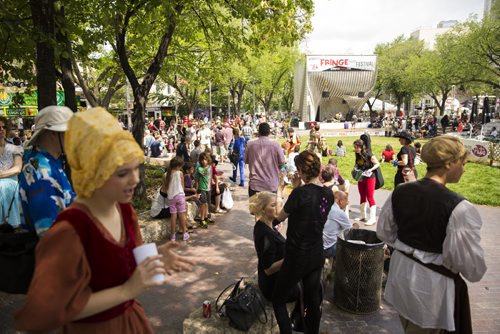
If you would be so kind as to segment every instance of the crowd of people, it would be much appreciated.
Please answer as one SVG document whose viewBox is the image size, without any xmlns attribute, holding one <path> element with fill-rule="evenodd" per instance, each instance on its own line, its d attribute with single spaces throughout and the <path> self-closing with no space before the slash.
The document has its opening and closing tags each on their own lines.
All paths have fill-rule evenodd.
<svg viewBox="0 0 500 334">
<path fill-rule="evenodd" d="M 374 192 L 378 186 L 381 163 L 372 149 L 370 135 L 364 134 L 351 144 L 355 155 L 352 177 L 356 180 L 360 199 L 360 214 L 355 225 L 349 219 L 350 182 L 337 167 L 337 161 L 347 154 L 341 139 L 333 151 L 328 148 L 317 124 L 311 128 L 308 140 L 302 141 L 292 128 L 281 122 L 269 122 L 266 118 L 244 117 L 232 119 L 194 120 L 186 118 L 168 125 L 160 119 L 148 121 L 142 148 L 113 116 L 103 109 L 95 108 L 75 114 L 65 107 L 50 106 L 41 110 L 35 120 L 35 131 L 23 147 L 6 142 L 9 120 L 0 117 L 0 178 L 2 201 L 0 212 L 12 226 L 33 229 L 40 237 L 35 271 L 25 305 L 16 315 L 16 329 L 27 331 L 45 331 L 63 327 L 67 333 L 95 332 L 148 333 L 153 331 L 142 307 L 135 298 L 149 287 L 166 283 L 153 280 L 153 276 L 191 269 L 196 261 L 176 254 L 177 238 L 187 241 L 193 228 L 206 228 L 215 221 L 213 215 L 225 212 L 222 196 L 233 185 L 248 187 L 249 211 L 255 217 L 254 240 L 258 261 L 258 284 L 263 294 L 272 304 L 281 334 L 303 329 L 307 333 L 319 333 L 323 292 L 321 275 L 326 258 L 335 258 L 337 237 L 343 230 L 377 224 L 377 235 L 389 245 L 392 254 L 385 298 L 399 311 L 406 333 L 430 328 L 449 331 L 470 327 L 470 315 L 464 305 L 455 303 L 467 299 L 466 286 L 459 274 L 472 281 L 480 280 L 486 269 L 479 236 L 481 220 L 471 203 L 446 188 L 446 183 L 459 182 L 467 154 L 459 139 L 447 136 L 436 137 L 420 148 L 412 146 L 414 132 L 398 131 L 401 147 L 398 154 L 388 144 L 380 160 L 397 165 L 394 193 L 383 206 L 378 220 Z M 137 264 L 131 251 L 143 243 L 137 217 L 130 203 L 139 179 L 139 166 L 146 157 L 167 157 L 170 161 L 152 205 L 151 216 L 170 219 L 170 241 L 158 247 L 160 254 Z M 420 159 L 427 164 L 427 174 L 418 181 L 415 166 Z M 227 180 L 216 166 L 230 162 L 233 173 Z M 427 299 L 423 297 L 437 283 L 442 293 Z M 22 216 L 12 208 L 15 201 L 21 201 Z M 296 301 L 292 314 L 287 311 L 286 303 Z M 269 137 L 273 134 L 286 140 L 281 144 Z M 286 237 L 279 230 L 287 219 Z M 286 188 L 292 189 L 283 204 L 283 193 Z M 335 154 L 324 166 L 320 160 Z M 247 164 L 249 171 L 247 181 L 244 171 Z M 420 276 L 410 279 L 417 270 Z M 47 299 L 55 301 L 48 306 Z"/>
</svg>

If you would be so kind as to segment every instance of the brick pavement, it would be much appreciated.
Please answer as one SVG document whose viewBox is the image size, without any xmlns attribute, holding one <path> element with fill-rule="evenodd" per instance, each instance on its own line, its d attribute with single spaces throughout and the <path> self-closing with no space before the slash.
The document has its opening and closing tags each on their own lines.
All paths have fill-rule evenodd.
<svg viewBox="0 0 500 334">
<path fill-rule="evenodd" d="M 182 333 L 182 322 L 195 308 L 200 307 L 204 299 L 214 299 L 223 288 L 241 276 L 248 276 L 255 272 L 257 264 L 252 235 L 254 220 L 248 213 L 247 207 L 248 203 L 247 188 L 236 187 L 233 196 L 236 205 L 230 212 L 217 218 L 217 223 L 206 230 L 197 229 L 182 249 L 183 253 L 197 257 L 201 263 L 190 273 L 176 274 L 168 278 L 168 284 L 162 287 L 149 290 L 139 298 L 145 309 L 157 333 Z M 500 321 L 496 316 L 500 308 L 500 256 L 495 246 L 500 238 L 500 230 L 499 226 L 500 208 L 478 206 L 484 223 L 482 235 L 487 257 L 488 272 L 480 283 L 469 284 L 474 328 L 475 333 L 500 333 Z M 379 312 L 368 315 L 355 315 L 341 311 L 333 303 L 331 284 L 326 288 L 321 329 L 321 333 L 402 333 L 397 314 L 391 306 L 383 303 Z M 12 312 L 22 304 L 23 296 L 10 296 L 0 293 L 0 334 L 16 333 L 12 328 Z M 351 210 L 351 218 L 357 217 L 359 197 L 355 186 L 350 193 Z M 375 192 L 377 202 L 380 206 L 391 192 L 380 190 Z M 227 164 L 220 167 L 227 176 L 231 169 Z"/>
</svg>

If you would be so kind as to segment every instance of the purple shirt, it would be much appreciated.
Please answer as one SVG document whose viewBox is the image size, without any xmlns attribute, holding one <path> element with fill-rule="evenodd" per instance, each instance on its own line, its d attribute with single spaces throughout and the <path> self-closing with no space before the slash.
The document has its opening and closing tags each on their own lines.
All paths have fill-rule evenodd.
<svg viewBox="0 0 500 334">
<path fill-rule="evenodd" d="M 268 137 L 260 137 L 257 139 L 249 141 L 245 150 L 245 163 L 249 164 L 250 175 L 249 187 L 255 191 L 267 191 L 276 192 L 278 188 L 279 178 L 279 166 L 285 163 L 285 158 L 282 150 L 280 146 L 277 142 L 269 140 Z"/>
</svg>

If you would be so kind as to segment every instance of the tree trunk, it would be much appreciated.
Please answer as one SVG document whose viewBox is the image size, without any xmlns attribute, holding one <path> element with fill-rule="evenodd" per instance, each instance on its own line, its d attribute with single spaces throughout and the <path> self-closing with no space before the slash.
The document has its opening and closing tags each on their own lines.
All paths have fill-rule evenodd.
<svg viewBox="0 0 500 334">
<path fill-rule="evenodd" d="M 161 69 L 165 57 L 166 57 L 177 23 L 177 16 L 180 15 L 183 9 L 183 5 L 176 5 L 174 13 L 167 19 L 168 24 L 161 38 L 158 49 L 141 83 L 139 81 L 134 71 L 129 62 L 125 39 L 129 23 L 131 18 L 141 6 L 138 6 L 126 13 L 124 17 L 118 17 L 115 33 L 116 41 L 116 51 L 120 61 L 120 64 L 131 85 L 134 97 L 134 108 L 132 118 L 133 125 L 132 129 L 132 133 L 137 143 L 142 147 L 143 142 L 147 97 L 153 84 Z M 135 196 L 140 199 L 146 199 L 146 189 L 144 181 L 144 167 L 140 173 L 140 181 L 136 189 Z"/>
<path fill-rule="evenodd" d="M 30 4 L 33 20 L 34 34 L 36 42 L 36 76 L 38 96 L 38 110 L 50 105 L 57 105 L 56 90 L 55 52 L 53 45 L 55 28 L 54 17 L 55 13 L 54 4 L 54 0 L 30 0 Z"/>
<path fill-rule="evenodd" d="M 59 45 L 61 45 L 64 51 L 59 55 L 62 77 L 62 82 L 65 98 L 65 105 L 74 112 L 78 111 L 74 80 L 72 72 L 72 63 L 71 59 L 72 55 L 71 45 L 67 33 L 64 9 L 62 5 L 56 14 L 57 16 L 57 32 L 56 37 Z"/>
<path fill-rule="evenodd" d="M 147 100 L 140 91 L 140 89 L 136 89 L 133 91 L 134 99 L 132 118 L 132 133 L 135 139 L 139 144 L 142 147 L 144 132 L 145 121 L 144 117 L 146 110 L 146 104 Z M 145 169 L 144 165 L 141 165 L 139 171 L 140 177 L 140 181 L 137 186 L 135 192 L 135 196 L 141 199 L 146 199 L 147 195 L 146 191 L 145 178 Z"/>
</svg>

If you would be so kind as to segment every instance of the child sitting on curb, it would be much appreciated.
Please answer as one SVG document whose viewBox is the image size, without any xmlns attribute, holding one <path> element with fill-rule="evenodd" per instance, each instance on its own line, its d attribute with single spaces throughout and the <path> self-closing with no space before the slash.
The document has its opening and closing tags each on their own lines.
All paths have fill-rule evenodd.
<svg viewBox="0 0 500 334">
<path fill-rule="evenodd" d="M 197 227 L 193 225 L 194 219 L 198 214 L 201 203 L 195 187 L 193 183 L 193 176 L 195 168 L 193 162 L 185 162 L 183 166 L 184 184 L 184 192 L 186 197 L 187 211 L 187 219 L 188 229 Z"/>
</svg>

